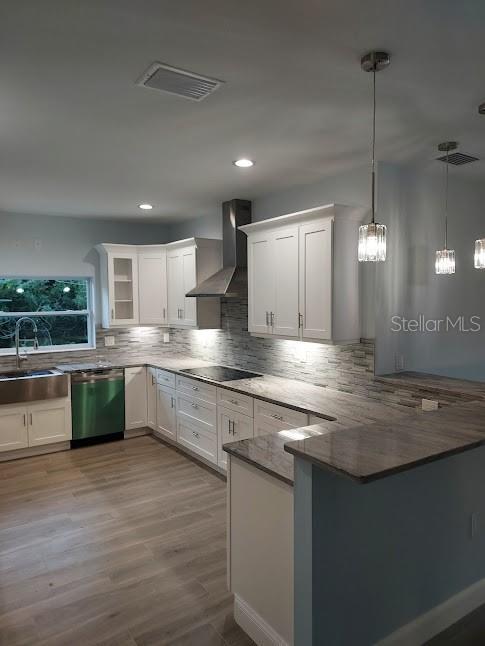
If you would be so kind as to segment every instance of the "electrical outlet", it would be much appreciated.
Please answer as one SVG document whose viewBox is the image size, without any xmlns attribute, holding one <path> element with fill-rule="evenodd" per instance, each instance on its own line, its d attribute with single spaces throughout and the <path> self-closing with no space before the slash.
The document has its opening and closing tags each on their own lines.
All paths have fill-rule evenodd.
<svg viewBox="0 0 485 646">
<path fill-rule="evenodd" d="M 115 344 L 115 337 L 112 335 L 108 335 L 104 337 L 104 345 L 107 346 L 114 346 Z"/>
<path fill-rule="evenodd" d="M 439 402 L 435 400 L 423 399 L 422 400 L 422 410 L 427 412 L 431 411 L 438 410 L 439 406 Z"/>
<path fill-rule="evenodd" d="M 41 250 L 42 246 L 42 240 L 40 239 L 34 239 L 33 243 L 34 249 L 38 251 Z"/>
<path fill-rule="evenodd" d="M 404 355 L 402 354 L 395 353 L 395 370 L 398 371 L 403 371 L 404 369 Z"/>
<path fill-rule="evenodd" d="M 166 333 L 163 333 L 163 342 L 165 343 L 169 343 L 170 339 L 170 334 L 168 332 L 164 332 Z"/>
</svg>

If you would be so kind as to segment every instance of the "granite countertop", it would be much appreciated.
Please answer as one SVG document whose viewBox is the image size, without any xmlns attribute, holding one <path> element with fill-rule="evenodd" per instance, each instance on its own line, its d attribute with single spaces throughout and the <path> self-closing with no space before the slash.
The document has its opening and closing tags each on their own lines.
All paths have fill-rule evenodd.
<svg viewBox="0 0 485 646">
<path fill-rule="evenodd" d="M 389 374 L 379 376 L 375 376 L 374 380 L 381 383 L 388 383 L 399 387 L 406 388 L 421 389 L 438 394 L 442 394 L 461 395 L 464 400 L 478 400 L 485 399 L 485 383 L 474 381 L 454 378 L 425 373 L 406 371 Z"/>
<path fill-rule="evenodd" d="M 365 424 L 345 429 L 329 430 L 327 425 L 324 433 L 284 444 L 286 451 L 300 458 L 306 459 L 317 465 L 350 477 L 360 483 L 366 483 L 477 447 L 485 443 L 485 402 L 474 402 L 450 407 L 437 411 L 407 416 L 399 421 Z"/>
</svg>

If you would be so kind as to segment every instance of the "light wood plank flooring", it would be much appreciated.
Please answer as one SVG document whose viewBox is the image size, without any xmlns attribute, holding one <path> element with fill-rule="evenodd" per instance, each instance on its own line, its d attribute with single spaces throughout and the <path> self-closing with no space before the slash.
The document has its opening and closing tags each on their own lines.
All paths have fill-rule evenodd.
<svg viewBox="0 0 485 646">
<path fill-rule="evenodd" d="M 79 645 L 130 646 L 169 645 L 178 646 L 242 646 L 253 644 L 232 620 L 233 601 L 226 588 L 225 501 L 225 481 L 177 451 L 148 436 L 0 464 L 0 646 L 30 645 L 41 646 Z"/>
</svg>

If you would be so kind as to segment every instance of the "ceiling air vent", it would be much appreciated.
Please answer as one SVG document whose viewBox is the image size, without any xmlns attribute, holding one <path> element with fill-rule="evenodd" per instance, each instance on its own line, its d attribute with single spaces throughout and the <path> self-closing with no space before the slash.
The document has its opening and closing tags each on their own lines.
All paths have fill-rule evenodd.
<svg viewBox="0 0 485 646">
<path fill-rule="evenodd" d="M 172 94 L 196 101 L 201 101 L 221 86 L 223 81 L 206 77 L 161 63 L 155 62 L 146 70 L 137 82 L 137 85 Z"/>
<path fill-rule="evenodd" d="M 458 166 L 478 161 L 479 158 L 466 154 L 458 152 L 448 154 L 448 163 L 453 165 Z M 446 163 L 447 159 L 446 155 L 439 157 L 436 160 L 441 161 Z"/>
</svg>

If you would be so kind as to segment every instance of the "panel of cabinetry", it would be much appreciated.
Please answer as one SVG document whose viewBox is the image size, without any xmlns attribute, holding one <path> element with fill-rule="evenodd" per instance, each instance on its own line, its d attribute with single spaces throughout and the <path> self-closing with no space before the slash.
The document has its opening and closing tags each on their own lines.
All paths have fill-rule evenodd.
<svg viewBox="0 0 485 646">
<path fill-rule="evenodd" d="M 108 258 L 108 272 L 111 314 L 111 325 L 116 325 L 120 326 L 137 324 L 139 320 L 138 301 L 138 287 L 137 256 L 135 252 L 131 253 L 109 253 Z"/>
<path fill-rule="evenodd" d="M 176 380 L 176 384 L 177 392 L 186 394 L 210 403 L 215 404 L 217 400 L 216 387 L 206 383 L 177 375 Z"/>
<path fill-rule="evenodd" d="M 299 282 L 298 278 L 299 264 L 299 230 L 297 226 L 276 230 L 272 236 L 274 269 L 274 308 L 269 315 L 273 334 L 288 337 L 299 337 Z"/>
<path fill-rule="evenodd" d="M 253 418 L 248 416 L 220 406 L 218 406 L 217 412 L 218 422 L 217 420 L 218 432 L 218 464 L 222 469 L 227 469 L 227 454 L 222 447 L 224 444 L 253 437 L 254 433 Z"/>
<path fill-rule="evenodd" d="M 176 441 L 176 391 L 161 385 L 157 385 L 157 420 L 156 429 L 157 431 L 173 441 Z"/>
<path fill-rule="evenodd" d="M 178 443 L 209 461 L 217 465 L 217 433 L 213 430 L 207 430 L 200 423 L 194 422 L 189 419 L 182 416 L 177 416 L 177 439 Z"/>
<path fill-rule="evenodd" d="M 28 447 L 28 430 L 27 426 L 28 422 L 27 414 L 27 410 L 25 406 L 9 405 L 0 406 L 0 451 L 7 451 L 24 448 Z"/>
<path fill-rule="evenodd" d="M 165 386 L 171 388 L 176 388 L 176 378 L 175 374 L 165 370 L 157 369 L 157 383 Z"/>
<path fill-rule="evenodd" d="M 160 248 L 158 249 L 149 248 L 147 249 L 140 249 L 138 253 L 138 280 L 139 302 L 139 320 L 140 324 L 149 324 L 154 325 L 167 323 L 167 291 L 166 268 L 166 251 Z"/>
<path fill-rule="evenodd" d="M 177 391 L 177 400 L 176 405 L 178 418 L 184 418 L 198 423 L 209 431 L 216 432 L 217 417 L 216 412 L 216 404 L 209 403 L 184 394 Z"/>
<path fill-rule="evenodd" d="M 147 367 L 146 370 L 146 377 L 147 381 L 146 385 L 147 393 L 147 426 L 153 429 L 157 429 L 157 368 Z"/>
<path fill-rule="evenodd" d="M 254 406 L 252 397 L 223 388 L 217 386 L 217 405 L 236 412 L 253 417 L 254 411 Z"/>
<path fill-rule="evenodd" d="M 125 368 L 125 428 L 128 430 L 147 426 L 147 390 L 146 367 L 141 367 Z"/>
<path fill-rule="evenodd" d="M 71 420 L 71 412 L 70 401 L 67 399 L 61 399 L 34 403 L 27 407 L 28 421 L 28 443 L 30 447 L 71 440 L 72 439 Z"/>
<path fill-rule="evenodd" d="M 274 268 L 272 251 L 273 247 L 270 231 L 258 235 L 250 236 L 248 241 L 248 332 L 268 334 L 271 332 L 271 319 L 270 314 L 274 309 Z"/>
<path fill-rule="evenodd" d="M 308 423 L 308 415 L 304 413 L 282 406 L 266 402 L 256 399 L 254 403 L 254 415 L 264 421 L 277 425 L 284 424 L 283 428 L 292 428 L 306 426 Z"/>
</svg>

